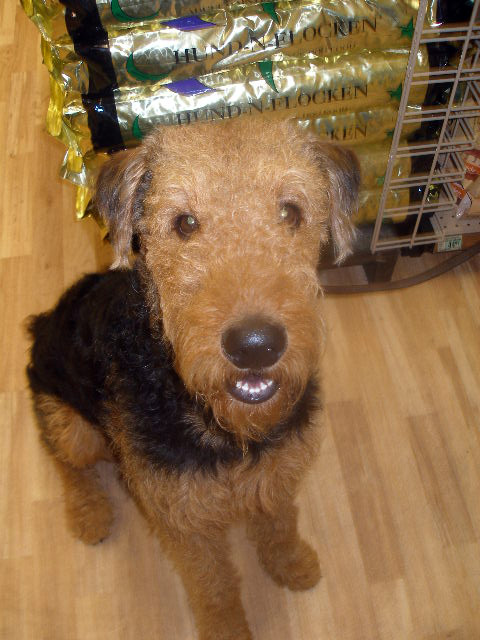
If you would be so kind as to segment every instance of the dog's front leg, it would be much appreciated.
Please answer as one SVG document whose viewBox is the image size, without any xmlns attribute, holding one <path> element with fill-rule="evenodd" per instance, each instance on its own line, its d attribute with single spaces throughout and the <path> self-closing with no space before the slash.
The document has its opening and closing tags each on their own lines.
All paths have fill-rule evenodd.
<svg viewBox="0 0 480 640">
<path fill-rule="evenodd" d="M 189 534 L 163 529 L 160 533 L 161 541 L 166 551 L 173 560 L 182 579 L 196 620 L 200 640 L 252 640 L 241 601 L 238 574 L 230 559 L 226 531 L 207 528 L 204 532 L 193 531 Z"/>
<path fill-rule="evenodd" d="M 277 505 L 272 513 L 259 510 L 250 515 L 247 521 L 247 534 L 256 546 L 259 559 L 263 567 L 275 582 L 292 590 L 303 590 L 311 588 L 319 581 L 321 574 L 317 554 L 305 541 L 300 538 L 297 528 L 297 509 L 291 500 L 287 499 Z"/>
</svg>

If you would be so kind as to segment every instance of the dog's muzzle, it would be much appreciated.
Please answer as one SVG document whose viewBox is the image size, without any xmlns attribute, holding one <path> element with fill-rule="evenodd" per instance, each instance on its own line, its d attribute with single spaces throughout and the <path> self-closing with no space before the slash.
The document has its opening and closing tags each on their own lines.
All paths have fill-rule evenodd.
<svg viewBox="0 0 480 640">
<path fill-rule="evenodd" d="M 285 328 L 261 316 L 256 315 L 247 317 L 226 329 L 222 336 L 222 349 L 225 356 L 237 369 L 241 370 L 232 382 L 227 385 L 229 393 L 236 399 L 245 403 L 254 404 L 265 402 L 271 398 L 279 388 L 278 383 L 264 371 L 278 362 L 287 348 L 287 334 Z"/>
</svg>

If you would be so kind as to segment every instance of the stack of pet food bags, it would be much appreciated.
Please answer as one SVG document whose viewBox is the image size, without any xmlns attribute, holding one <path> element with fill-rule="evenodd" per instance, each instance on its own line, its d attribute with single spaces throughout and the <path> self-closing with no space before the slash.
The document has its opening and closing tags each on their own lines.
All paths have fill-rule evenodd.
<svg viewBox="0 0 480 640">
<path fill-rule="evenodd" d="M 77 211 L 82 216 L 87 208 L 98 167 L 115 150 L 135 145 L 155 126 L 189 126 L 192 122 L 252 117 L 260 113 L 272 118 L 296 118 L 298 125 L 315 133 L 318 137 L 350 146 L 356 149 L 363 169 L 363 182 L 357 223 L 367 222 L 375 219 L 404 80 L 419 0 L 299 0 L 243 4 L 234 0 L 227 6 L 219 0 L 22 0 L 24 9 L 41 31 L 43 59 L 50 73 L 51 98 L 47 119 L 48 132 L 64 141 L 68 150 L 60 173 L 78 186 Z M 410 94 L 409 109 L 419 109 L 425 98 L 426 86 L 413 86 Z M 417 70 L 429 71 L 427 50 L 419 49 Z M 409 175 L 410 166 L 406 158 L 395 167 L 394 177 Z M 393 206 L 406 206 L 409 197 L 406 189 L 403 197 L 392 193 Z M 429 9 L 429 21 L 434 22 L 434 4 Z"/>
</svg>

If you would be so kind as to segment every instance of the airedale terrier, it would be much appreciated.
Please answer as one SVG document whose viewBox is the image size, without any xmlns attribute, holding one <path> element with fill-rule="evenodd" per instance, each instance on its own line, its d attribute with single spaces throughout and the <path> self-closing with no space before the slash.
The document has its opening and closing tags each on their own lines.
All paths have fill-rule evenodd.
<svg viewBox="0 0 480 640">
<path fill-rule="evenodd" d="M 355 208 L 359 183 L 358 163 L 351 152 L 307 135 L 288 122 L 275 123 L 254 119 L 157 129 L 136 149 L 115 154 L 99 173 L 95 203 L 106 220 L 116 255 L 116 270 L 86 276 L 66 292 L 52 311 L 33 318 L 30 324 L 33 343 L 28 374 L 43 441 L 53 456 L 64 483 L 67 519 L 74 536 L 93 544 L 109 535 L 113 511 L 93 467 L 98 460 L 115 460 L 126 483 L 181 575 L 202 640 L 244 640 L 252 638 L 241 603 L 238 574 L 228 556 L 227 528 L 243 516 L 263 567 L 276 583 L 297 590 L 312 588 L 321 576 L 316 553 L 299 537 L 294 500 L 300 480 L 318 449 L 320 396 L 318 365 L 323 336 L 316 265 L 323 246 L 332 238 L 340 258 L 347 252 L 353 231 L 349 216 Z M 133 237 L 140 247 L 132 269 L 128 267 Z"/>
</svg>

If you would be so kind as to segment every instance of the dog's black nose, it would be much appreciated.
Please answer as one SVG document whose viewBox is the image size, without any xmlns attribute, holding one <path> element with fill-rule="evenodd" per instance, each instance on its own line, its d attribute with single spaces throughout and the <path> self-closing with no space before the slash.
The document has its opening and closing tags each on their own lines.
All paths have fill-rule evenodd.
<svg viewBox="0 0 480 640">
<path fill-rule="evenodd" d="M 222 347 L 227 358 L 237 367 L 241 369 L 252 369 L 257 370 L 274 365 L 280 358 L 284 352 L 287 344 L 287 336 L 284 328 L 267 320 L 263 317 L 257 315 L 248 317 L 228 328 L 222 335 Z"/>
</svg>

